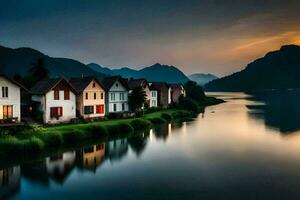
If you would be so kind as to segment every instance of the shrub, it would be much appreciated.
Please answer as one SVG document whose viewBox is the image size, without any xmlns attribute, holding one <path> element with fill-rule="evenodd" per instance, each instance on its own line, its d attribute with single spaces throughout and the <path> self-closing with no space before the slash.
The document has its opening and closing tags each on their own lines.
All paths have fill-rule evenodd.
<svg viewBox="0 0 300 200">
<path fill-rule="evenodd" d="M 146 130 L 144 129 L 150 128 L 151 124 L 148 120 L 142 119 L 136 119 L 132 121 L 130 122 L 132 123 L 130 123 L 132 127 L 133 127 L 135 131 Z"/>
<path fill-rule="evenodd" d="M 186 118 L 191 116 L 191 112 L 183 111 L 184 110 L 180 111 L 177 111 L 172 113 L 172 117 L 175 119 Z"/>
<path fill-rule="evenodd" d="M 161 117 L 167 121 L 171 121 L 172 120 L 172 116 L 170 114 L 166 113 L 162 113 L 161 116 Z"/>
<path fill-rule="evenodd" d="M 81 132 L 77 130 L 71 130 L 63 134 L 63 136 L 64 142 L 69 143 L 75 143 L 80 141 L 85 138 L 85 137 L 84 133 Z"/>
<path fill-rule="evenodd" d="M 102 137 L 107 136 L 108 132 L 106 128 L 102 126 L 98 125 L 92 125 L 88 127 L 86 131 L 87 137 L 91 137 L 98 138 Z"/>
<path fill-rule="evenodd" d="M 63 137 L 61 133 L 55 132 L 53 133 L 49 133 L 45 134 L 42 136 L 42 140 L 44 141 L 46 146 L 55 147 L 60 146 L 62 145 L 64 141 L 63 142 Z"/>
<path fill-rule="evenodd" d="M 120 127 L 117 125 L 110 125 L 106 126 L 106 128 L 109 134 L 113 135 L 114 134 L 119 134 L 120 132 Z"/>
<path fill-rule="evenodd" d="M 126 134 L 134 132 L 134 129 L 130 124 L 122 123 L 117 126 L 119 126 L 119 130 L 121 132 L 119 133 Z"/>
<path fill-rule="evenodd" d="M 185 98 L 181 98 L 179 103 L 184 109 L 189 110 L 194 112 L 198 112 L 199 108 L 199 107 L 196 102 L 193 99 L 186 97 Z"/>
<path fill-rule="evenodd" d="M 17 154 L 23 151 L 23 147 L 24 147 L 23 143 L 15 137 L 13 136 L 6 136 L 2 138 L 1 137 L 0 144 L 0 149 L 1 153 L 3 153 L 7 152 L 7 154 L 11 153 L 12 154 Z"/>
<path fill-rule="evenodd" d="M 166 123 L 166 120 L 162 119 L 164 118 L 157 117 L 153 117 L 155 118 L 149 118 L 149 121 L 153 124 L 161 124 Z"/>
<path fill-rule="evenodd" d="M 44 146 L 44 142 L 40 139 L 36 137 L 33 137 L 28 140 L 24 142 L 24 153 L 39 153 L 43 150 Z"/>
</svg>

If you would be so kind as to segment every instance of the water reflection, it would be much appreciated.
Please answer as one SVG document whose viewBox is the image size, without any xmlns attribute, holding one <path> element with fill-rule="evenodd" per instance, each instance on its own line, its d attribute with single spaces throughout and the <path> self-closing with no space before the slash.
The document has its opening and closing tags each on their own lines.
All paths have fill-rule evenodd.
<svg viewBox="0 0 300 200">
<path fill-rule="evenodd" d="M 299 199 L 300 195 L 299 187 L 300 183 L 300 156 L 300 134 L 290 134 L 288 138 L 278 133 L 296 133 L 300 128 L 298 116 L 300 112 L 298 105 L 299 96 L 284 98 L 286 94 L 280 98 L 269 95 L 234 94 L 230 93 L 219 97 L 225 98 L 228 102 L 221 105 L 206 108 L 205 115 L 199 115 L 193 122 L 178 122 L 155 127 L 149 131 L 92 145 L 44 158 L 38 161 L 20 165 L 14 173 L 7 172 L 13 168 L 5 168 L 6 172 L 1 174 L 11 174 L 11 184 L 2 184 L 0 190 L 1 197 L 7 195 L 19 199 L 39 199 L 42 194 L 44 199 L 94 199 L 98 198 L 111 199 L 252 199 Z M 7 177 L 0 180 L 8 180 Z"/>
<path fill-rule="evenodd" d="M 253 105 L 247 105 L 249 115 L 254 118 L 260 120 L 264 120 L 264 122 L 268 127 L 279 129 L 280 132 L 284 134 L 292 133 L 300 130 L 300 91 L 295 91 L 289 90 L 287 91 L 277 91 L 258 93 L 252 93 L 254 101 L 258 101 L 263 102 L 263 104 Z"/>
<path fill-rule="evenodd" d="M 105 156 L 105 144 L 99 144 L 95 145 L 92 145 L 84 148 L 76 152 L 76 158 L 78 166 L 82 169 L 90 170 L 95 172 L 97 168 L 98 167 L 103 163 Z"/>
<path fill-rule="evenodd" d="M 10 168 L 2 169 L 0 171 L 0 199 L 3 199 L 13 195 L 17 193 L 20 189 L 20 166 L 15 166 Z"/>
</svg>

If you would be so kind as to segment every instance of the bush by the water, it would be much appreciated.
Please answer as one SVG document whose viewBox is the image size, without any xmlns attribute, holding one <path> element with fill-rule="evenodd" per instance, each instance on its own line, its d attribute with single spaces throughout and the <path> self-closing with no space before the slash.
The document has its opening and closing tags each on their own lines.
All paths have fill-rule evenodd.
<svg viewBox="0 0 300 200">
<path fill-rule="evenodd" d="M 149 121 L 153 124 L 162 124 L 166 122 L 167 121 L 162 118 L 158 117 L 152 117 L 154 118 L 149 118 Z"/>
<path fill-rule="evenodd" d="M 196 101 L 190 98 L 186 97 L 182 97 L 180 98 L 179 99 L 179 104 L 182 108 L 190 111 L 197 112 L 199 111 L 199 107 Z"/>
<path fill-rule="evenodd" d="M 133 127 L 135 131 L 139 131 L 144 130 L 150 128 L 151 124 L 148 120 L 142 119 L 136 119 L 132 121 L 130 122 L 132 123 L 130 123 L 132 127 Z"/>
<path fill-rule="evenodd" d="M 119 126 L 115 125 L 109 125 L 105 126 L 105 127 L 110 135 L 119 134 L 120 132 Z"/>
<path fill-rule="evenodd" d="M 86 131 L 87 138 L 88 137 L 94 138 L 92 137 L 98 138 L 107 136 L 108 132 L 106 128 L 102 126 L 98 125 L 92 125 L 88 127 Z"/>
<path fill-rule="evenodd" d="M 117 126 L 119 126 L 119 130 L 121 132 L 119 133 L 126 134 L 134 132 L 134 129 L 130 124 L 122 123 Z"/>
<path fill-rule="evenodd" d="M 51 132 L 49 133 L 43 134 L 41 138 L 45 143 L 46 146 L 53 147 L 57 147 L 62 145 L 64 141 L 63 142 L 63 137 L 61 133 L 55 132 Z M 40 134 L 42 134 L 41 132 Z"/>
<path fill-rule="evenodd" d="M 33 137 L 24 142 L 24 152 L 28 154 L 39 153 L 43 150 L 44 146 L 44 142 L 40 139 L 36 137 Z"/>
<path fill-rule="evenodd" d="M 69 143 L 75 143 L 80 141 L 85 138 L 85 134 L 80 131 L 76 130 L 71 130 L 69 131 L 64 133 L 63 136 L 64 142 Z"/>
<path fill-rule="evenodd" d="M 167 121 L 171 121 L 172 120 L 172 116 L 170 114 L 166 113 L 162 113 L 161 116 L 161 117 Z"/>
</svg>

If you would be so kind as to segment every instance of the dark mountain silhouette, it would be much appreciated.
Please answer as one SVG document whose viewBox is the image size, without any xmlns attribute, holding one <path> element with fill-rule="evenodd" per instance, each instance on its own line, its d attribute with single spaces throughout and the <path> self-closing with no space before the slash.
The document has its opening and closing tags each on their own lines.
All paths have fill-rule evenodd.
<svg viewBox="0 0 300 200">
<path fill-rule="evenodd" d="M 11 76 L 15 74 L 26 75 L 34 62 L 35 64 L 39 58 L 43 58 L 45 64 L 50 73 L 51 77 L 61 76 L 70 77 L 74 77 L 84 75 L 86 76 L 91 75 L 97 76 L 99 78 L 105 77 L 105 75 L 101 73 L 95 71 L 88 67 L 84 64 L 75 60 L 71 59 L 63 58 L 56 58 L 50 57 L 34 49 L 30 48 L 21 48 L 13 49 L 1 46 L 0 47 L 0 67 L 2 68 L 3 72 Z"/>
<path fill-rule="evenodd" d="M 88 64 L 88 66 L 93 70 L 109 75 L 120 75 L 126 78 L 144 78 L 148 80 L 149 81 L 155 81 L 160 82 L 162 81 L 170 83 L 184 83 L 188 81 L 189 79 L 184 73 L 174 66 L 162 65 L 158 63 L 153 65 L 149 67 L 146 67 L 140 70 L 134 70 L 127 67 L 124 67 L 120 69 L 111 69 L 104 67 L 101 66 L 94 63 Z"/>
<path fill-rule="evenodd" d="M 218 77 L 212 74 L 196 73 L 194 74 L 192 74 L 188 76 L 191 80 L 202 86 L 203 86 L 207 83 L 213 80 L 218 79 Z"/>
<path fill-rule="evenodd" d="M 300 46 L 294 45 L 288 45 L 282 46 L 279 50 L 272 52 L 267 53 L 263 58 L 258 59 L 251 63 L 243 70 L 226 77 L 222 78 L 212 81 L 205 85 L 205 90 L 216 91 L 243 91 L 265 89 L 275 89 L 300 88 L 300 80 L 299 76 L 300 72 Z"/>
</svg>

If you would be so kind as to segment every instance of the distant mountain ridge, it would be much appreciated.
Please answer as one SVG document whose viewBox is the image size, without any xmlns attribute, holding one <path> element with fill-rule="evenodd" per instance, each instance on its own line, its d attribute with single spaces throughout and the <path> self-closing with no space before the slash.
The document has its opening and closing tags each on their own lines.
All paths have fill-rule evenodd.
<svg viewBox="0 0 300 200">
<path fill-rule="evenodd" d="M 173 66 L 164 65 L 157 63 L 151 66 L 147 67 L 144 68 L 140 70 L 136 70 L 125 67 L 118 69 L 110 69 L 106 67 L 103 67 L 94 63 L 93 63 L 86 65 L 88 66 L 92 69 L 101 73 L 103 73 L 109 75 L 120 75 L 126 78 L 144 78 L 148 80 L 148 81 L 152 81 L 172 83 L 184 83 L 188 81 L 189 79 L 184 73 L 177 68 Z"/>
<path fill-rule="evenodd" d="M 0 65 L 2 72 L 12 76 L 15 74 L 19 74 L 23 76 L 23 75 L 27 74 L 33 63 L 35 63 L 39 58 L 43 58 L 46 66 L 50 73 L 51 77 L 61 76 L 70 77 L 77 76 L 77 77 L 82 75 L 86 76 L 93 75 L 101 79 L 105 77 L 106 75 L 95 71 L 88 67 L 84 64 L 75 60 L 66 58 L 56 58 L 50 57 L 34 49 L 30 48 L 18 48 L 14 49 L 0 46 Z"/>
<path fill-rule="evenodd" d="M 247 66 L 244 70 L 240 71 L 228 76 L 212 81 L 205 85 L 205 89 L 211 91 L 247 91 L 251 90 L 272 89 L 279 89 L 300 88 L 300 46 L 296 45 L 284 45 L 279 50 L 267 53 L 264 57 L 260 58 L 249 64 Z"/>
<path fill-rule="evenodd" d="M 188 76 L 190 79 L 190 80 L 194 81 L 198 84 L 202 86 L 203 86 L 207 83 L 213 80 L 218 79 L 218 77 L 212 74 L 196 73 L 194 74 L 192 74 Z"/>
</svg>

